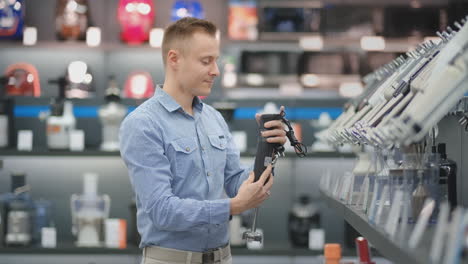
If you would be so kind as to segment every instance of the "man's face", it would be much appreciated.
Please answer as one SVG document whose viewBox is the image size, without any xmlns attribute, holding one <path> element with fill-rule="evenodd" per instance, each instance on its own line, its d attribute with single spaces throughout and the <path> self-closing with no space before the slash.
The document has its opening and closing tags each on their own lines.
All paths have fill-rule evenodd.
<svg viewBox="0 0 468 264">
<path fill-rule="evenodd" d="M 184 92 L 196 96 L 206 96 L 210 94 L 214 79 L 214 78 L 220 74 L 217 64 L 217 60 L 219 56 L 219 43 L 215 37 L 203 32 L 195 32 L 191 38 L 187 40 L 187 43 L 184 43 L 185 47 L 185 51 L 181 53 L 177 74 L 177 78 Z"/>
</svg>

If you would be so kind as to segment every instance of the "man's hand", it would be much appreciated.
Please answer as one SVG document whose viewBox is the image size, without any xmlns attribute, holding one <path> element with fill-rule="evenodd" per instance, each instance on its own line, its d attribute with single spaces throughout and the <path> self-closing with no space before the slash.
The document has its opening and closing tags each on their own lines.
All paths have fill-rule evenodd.
<svg viewBox="0 0 468 264">
<path fill-rule="evenodd" d="M 270 190 L 273 184 L 273 176 L 271 175 L 272 167 L 273 166 L 269 165 L 267 167 L 260 177 L 257 182 L 253 182 L 254 180 L 254 174 L 255 173 L 251 172 L 248 179 L 243 182 L 239 189 L 238 193 L 235 197 L 230 200 L 230 214 L 235 215 L 239 214 L 246 210 L 258 207 L 258 206 L 270 196 Z M 265 185 L 265 181 L 269 178 L 268 182 Z"/>
<path fill-rule="evenodd" d="M 272 121 L 265 122 L 264 127 L 272 130 L 266 130 L 262 132 L 262 136 L 266 138 L 267 142 L 272 143 L 277 143 L 283 145 L 286 143 L 286 132 L 284 128 L 284 125 L 281 120 L 272 120 Z M 258 124 L 260 119 L 261 114 L 256 114 L 256 118 Z M 280 111 L 280 112 L 284 111 L 284 106 L 281 106 Z"/>
</svg>

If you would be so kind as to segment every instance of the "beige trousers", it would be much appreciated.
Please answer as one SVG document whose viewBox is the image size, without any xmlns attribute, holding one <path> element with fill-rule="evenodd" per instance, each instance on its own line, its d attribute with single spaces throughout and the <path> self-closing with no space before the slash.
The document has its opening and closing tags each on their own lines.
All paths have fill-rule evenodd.
<svg viewBox="0 0 468 264">
<path fill-rule="evenodd" d="M 232 258 L 229 244 L 226 247 L 213 251 L 208 254 L 204 254 L 199 252 L 186 251 L 173 249 L 158 247 L 147 247 L 143 249 L 143 256 L 141 264 L 209 264 L 232 264 Z"/>
</svg>

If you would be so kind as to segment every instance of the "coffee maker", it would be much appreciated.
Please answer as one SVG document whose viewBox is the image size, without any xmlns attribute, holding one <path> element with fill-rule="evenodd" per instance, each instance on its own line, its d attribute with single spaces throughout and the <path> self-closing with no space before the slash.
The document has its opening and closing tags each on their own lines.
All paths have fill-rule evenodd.
<svg viewBox="0 0 468 264">
<path fill-rule="evenodd" d="M 309 196 L 305 195 L 301 195 L 298 200 L 293 206 L 289 214 L 288 223 L 289 237 L 292 244 L 296 247 L 307 247 L 309 244 L 309 230 L 316 228 L 320 228 L 320 219 L 319 208 L 311 201 Z"/>
</svg>

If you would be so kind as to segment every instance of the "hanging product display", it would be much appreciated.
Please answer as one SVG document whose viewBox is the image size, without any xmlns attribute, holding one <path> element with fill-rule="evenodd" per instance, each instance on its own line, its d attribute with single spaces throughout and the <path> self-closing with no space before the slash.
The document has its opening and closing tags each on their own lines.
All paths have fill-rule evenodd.
<svg viewBox="0 0 468 264">
<path fill-rule="evenodd" d="M 395 59 L 399 56 L 403 54 L 399 53 L 393 52 L 385 52 L 381 51 L 381 52 L 376 51 L 374 52 L 367 52 L 361 67 L 361 75 L 365 75 L 376 70 L 384 65 L 390 61 L 394 60 Z"/>
<path fill-rule="evenodd" d="M 117 14 L 120 25 L 121 31 L 120 36 L 121 40 L 129 44 L 141 44 L 149 39 L 149 33 L 154 24 L 155 14 L 155 7 L 152 0 L 120 0 L 119 3 Z"/>
<path fill-rule="evenodd" d="M 88 98 L 94 96 L 95 92 L 93 85 L 93 77 L 88 66 L 85 62 L 81 61 L 73 61 L 68 65 L 67 70 L 67 83 L 65 91 L 65 98 Z"/>
<path fill-rule="evenodd" d="M 258 20 L 256 2 L 252 1 L 230 0 L 229 3 L 228 33 L 230 39 L 237 40 L 256 40 L 258 36 L 258 28 L 257 30 Z"/>
<path fill-rule="evenodd" d="M 6 95 L 15 96 L 30 96 L 39 97 L 41 93 L 40 83 L 39 76 L 37 69 L 31 64 L 25 63 L 15 63 L 8 66 L 5 72 L 5 76 L 8 78 L 6 86 Z"/>
<path fill-rule="evenodd" d="M 447 158 L 446 147 L 446 143 L 439 143 L 437 147 L 437 151 L 440 155 L 440 172 L 439 185 L 441 186 L 440 195 L 441 202 L 448 201 L 452 210 L 458 205 L 457 198 L 457 181 L 456 183 L 457 175 L 457 163 L 452 160 Z"/>
<path fill-rule="evenodd" d="M 23 35 L 24 19 L 25 9 L 25 5 L 24 0 L 0 0 L 0 39 L 21 39 Z"/>
<path fill-rule="evenodd" d="M 133 71 L 128 77 L 125 83 L 124 91 L 124 95 L 126 98 L 141 99 L 147 98 L 151 97 L 154 93 L 154 84 L 151 76 L 148 72 L 142 71 Z"/>
<path fill-rule="evenodd" d="M 106 104 L 101 107 L 98 112 L 99 118 L 101 122 L 102 130 L 102 137 L 101 150 L 106 151 L 119 151 L 119 131 L 120 125 L 124 118 L 127 113 L 127 107 L 120 103 L 120 90 L 115 79 L 112 76 L 109 81 L 109 85 L 106 91 Z"/>
<path fill-rule="evenodd" d="M 461 117 L 460 124 L 465 125 L 466 105 L 466 95 L 468 91 L 468 22 L 466 17 L 442 33 L 437 32 L 440 41 L 425 41 L 412 50 L 377 69 L 363 78 L 366 88 L 364 93 L 347 104 L 346 109 L 330 126 L 326 131 L 326 137 L 329 143 L 334 145 L 349 144 L 366 145 L 375 150 L 373 161 L 364 180 L 358 180 L 357 176 L 349 178 L 346 172 L 343 177 L 336 177 L 334 183 L 329 175 L 322 179 L 322 191 L 337 200 L 342 200 L 344 206 L 367 215 L 368 223 L 385 232 L 385 239 L 390 238 L 394 244 L 417 261 L 400 260 L 395 263 L 440 263 L 443 256 L 443 263 L 460 263 L 467 259 L 461 254 L 466 246 L 467 213 L 465 209 L 457 205 L 456 180 L 457 163 L 448 159 L 445 144 L 436 145 L 439 127 L 451 132 L 456 131 L 448 122 L 455 116 Z M 371 200 L 370 205 L 361 199 L 356 203 L 347 203 L 345 198 L 350 191 Z M 422 241 L 432 241 L 431 251 L 415 253 L 415 249 L 422 249 Z M 398 10 L 403 13 L 416 12 L 440 14 L 443 10 L 418 10 Z M 392 16 L 409 27 L 415 26 L 400 17 L 417 17 L 408 15 Z M 450 133 L 450 140 L 452 147 L 463 143 Z M 425 36 L 429 29 L 419 28 L 418 33 L 412 36 Z M 436 227 L 434 233 L 425 231 L 432 225 Z M 388 150 L 394 151 L 394 155 L 388 156 Z M 399 32 L 405 32 L 405 28 L 398 28 Z M 424 22 L 426 16 L 417 19 Z M 388 249 L 381 247 L 382 253 Z"/>
<path fill-rule="evenodd" d="M 83 247 L 97 247 L 102 246 L 104 239 L 104 222 L 109 216 L 110 206 L 111 200 L 107 194 L 98 195 L 98 175 L 94 173 L 85 173 L 83 181 L 83 194 L 73 194 L 70 200 L 71 204 L 72 226 L 72 232 L 77 238 L 76 246 Z"/>
<path fill-rule="evenodd" d="M 56 32 L 58 39 L 63 40 L 85 40 L 86 31 L 89 25 L 89 13 L 90 15 L 88 0 L 58 0 L 56 7 L 56 15 L 55 20 L 56 28 Z"/>
<path fill-rule="evenodd" d="M 192 17 L 202 19 L 206 18 L 205 17 L 202 5 L 201 4 L 198 0 L 176 0 L 173 5 L 172 7 L 171 16 L 171 21 L 176 21 L 184 17 Z"/>
</svg>

